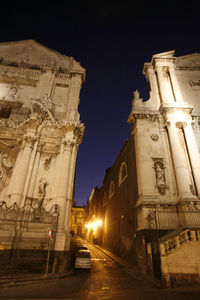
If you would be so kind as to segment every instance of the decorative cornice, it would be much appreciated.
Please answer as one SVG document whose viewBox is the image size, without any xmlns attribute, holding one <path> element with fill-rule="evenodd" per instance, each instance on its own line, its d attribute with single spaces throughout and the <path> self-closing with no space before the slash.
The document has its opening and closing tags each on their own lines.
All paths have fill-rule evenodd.
<svg viewBox="0 0 200 300">
<path fill-rule="evenodd" d="M 140 112 L 139 111 L 135 111 L 133 112 L 131 117 L 129 117 L 129 123 L 133 123 L 138 119 L 147 119 L 151 121 L 159 120 L 160 118 L 160 113 L 157 111 L 149 111 L 151 110 L 145 111 L 144 110 Z"/>
<path fill-rule="evenodd" d="M 200 66 L 175 66 L 175 70 L 187 70 L 185 71 L 190 70 L 199 71 L 200 70 Z"/>
<path fill-rule="evenodd" d="M 38 80 L 41 74 L 41 71 L 39 70 L 23 68 L 11 66 L 8 66 L 0 65 L 0 75 L 13 76 L 11 77 L 16 76 L 22 78 L 26 78 L 27 80 L 27 75 L 29 79 L 31 79 Z"/>
</svg>

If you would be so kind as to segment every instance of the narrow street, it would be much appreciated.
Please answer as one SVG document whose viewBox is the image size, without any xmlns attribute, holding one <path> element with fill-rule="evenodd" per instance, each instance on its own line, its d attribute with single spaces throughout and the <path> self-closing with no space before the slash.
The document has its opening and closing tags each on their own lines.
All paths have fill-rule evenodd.
<svg viewBox="0 0 200 300">
<path fill-rule="evenodd" d="M 200 289 L 178 289 L 170 290 L 160 289 L 144 281 L 132 277 L 124 272 L 122 268 L 109 258 L 101 251 L 91 244 L 88 244 L 88 248 L 91 252 L 92 262 L 92 266 L 91 270 L 75 270 L 74 274 L 65 278 L 51 280 L 43 282 L 34 282 L 33 284 L 15 287 L 5 288 L 0 288 L 0 299 L 78 299 L 111 299 L 119 300 L 126 299 L 139 300 L 146 299 L 150 300 L 160 299 L 164 300 L 169 299 L 182 299 L 180 300 L 189 299 L 200 299 Z"/>
</svg>

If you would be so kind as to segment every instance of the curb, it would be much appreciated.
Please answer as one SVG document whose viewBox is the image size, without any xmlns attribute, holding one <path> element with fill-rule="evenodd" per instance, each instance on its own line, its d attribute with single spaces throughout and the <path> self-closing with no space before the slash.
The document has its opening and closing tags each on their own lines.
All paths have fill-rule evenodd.
<svg viewBox="0 0 200 300">
<path fill-rule="evenodd" d="M 21 286 L 36 283 L 39 281 L 43 281 L 52 280 L 63 278 L 72 275 L 74 272 L 74 270 L 71 270 L 66 273 L 54 275 L 50 274 L 46 278 L 44 275 L 34 276 L 29 276 L 18 278 L 10 277 L 3 279 L 0 278 L 0 289 L 3 288 L 8 288 L 10 287 Z"/>
</svg>

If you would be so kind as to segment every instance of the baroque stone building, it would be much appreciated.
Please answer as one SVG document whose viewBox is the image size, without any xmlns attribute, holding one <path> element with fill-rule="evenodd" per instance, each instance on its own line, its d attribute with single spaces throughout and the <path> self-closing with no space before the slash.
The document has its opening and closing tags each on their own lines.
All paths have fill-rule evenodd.
<svg viewBox="0 0 200 300">
<path fill-rule="evenodd" d="M 71 231 L 73 235 L 81 237 L 85 237 L 85 230 L 86 232 L 85 225 L 85 211 L 84 207 L 78 206 L 73 206 L 71 210 L 70 221 L 70 233 Z"/>
<path fill-rule="evenodd" d="M 80 89 L 85 77 L 85 70 L 72 57 L 68 57 L 46 47 L 33 40 L 25 40 L 16 42 L 0 43 L 0 205 L 0 243 L 2 250 L 0 254 L 6 264 L 12 264 L 15 259 L 15 251 L 20 258 L 20 252 L 23 260 L 27 259 L 29 263 L 31 258 L 44 257 L 37 261 L 44 267 L 47 252 L 50 248 L 52 256 L 51 262 L 54 273 L 66 267 L 70 245 L 69 221 L 73 194 L 76 159 L 77 151 L 84 132 L 84 125 L 80 120 L 78 110 Z M 49 249 L 49 230 L 54 230 L 54 236 Z"/>
<path fill-rule="evenodd" d="M 125 143 L 112 167 L 107 170 L 102 187 L 92 192 L 89 205 L 101 207 L 100 214 L 105 226 L 99 235 L 99 239 L 103 245 L 129 261 L 138 265 L 140 269 L 162 279 L 164 285 L 173 286 L 187 282 L 199 282 L 200 274 L 200 143 L 200 54 L 196 53 L 179 57 L 174 57 L 174 51 L 164 52 L 153 56 L 151 62 L 144 64 L 143 72 L 147 81 L 150 97 L 146 102 L 142 100 L 138 91 L 134 91 L 134 98 L 132 102 L 132 108 L 128 120 L 131 125 L 130 137 Z"/>
</svg>

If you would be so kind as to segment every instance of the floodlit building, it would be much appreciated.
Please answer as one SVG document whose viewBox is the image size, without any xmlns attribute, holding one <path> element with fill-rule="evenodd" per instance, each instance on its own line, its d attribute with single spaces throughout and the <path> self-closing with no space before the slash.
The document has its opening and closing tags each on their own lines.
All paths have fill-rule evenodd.
<svg viewBox="0 0 200 300">
<path fill-rule="evenodd" d="M 84 207 L 78 206 L 73 206 L 71 210 L 70 221 L 70 232 L 77 237 L 77 236 L 81 237 L 85 237 L 85 230 L 86 232 L 85 223 L 85 211 Z"/>
<path fill-rule="evenodd" d="M 46 47 L 33 40 L 25 40 L 16 42 L 0 43 L 0 244 L 1 248 L 0 255 L 1 268 L 10 267 L 17 265 L 19 269 L 30 267 L 34 270 L 45 271 L 47 253 L 49 249 L 51 253 L 49 271 L 58 272 L 67 267 L 70 245 L 69 221 L 73 194 L 76 159 L 77 151 L 84 132 L 84 125 L 80 120 L 78 110 L 80 89 L 85 78 L 85 70 L 72 57 L 68 57 Z M 53 238 L 49 239 L 49 233 L 53 229 Z"/>
<path fill-rule="evenodd" d="M 102 244 L 130 262 L 139 266 L 142 271 L 162 279 L 163 284 L 167 286 L 174 286 L 188 282 L 199 282 L 200 274 L 200 143 L 200 54 L 196 53 L 178 57 L 174 57 L 174 51 L 153 55 L 151 62 L 144 64 L 143 73 L 146 78 L 149 89 L 149 99 L 145 102 L 141 99 L 139 91 L 135 90 L 131 111 L 127 121 L 131 124 L 130 137 L 125 143 L 112 167 L 107 170 L 103 185 L 98 193 L 96 202 L 94 192 L 92 196 L 92 203 L 101 202 L 101 217 L 103 221 L 103 230 L 101 238 Z"/>
</svg>

